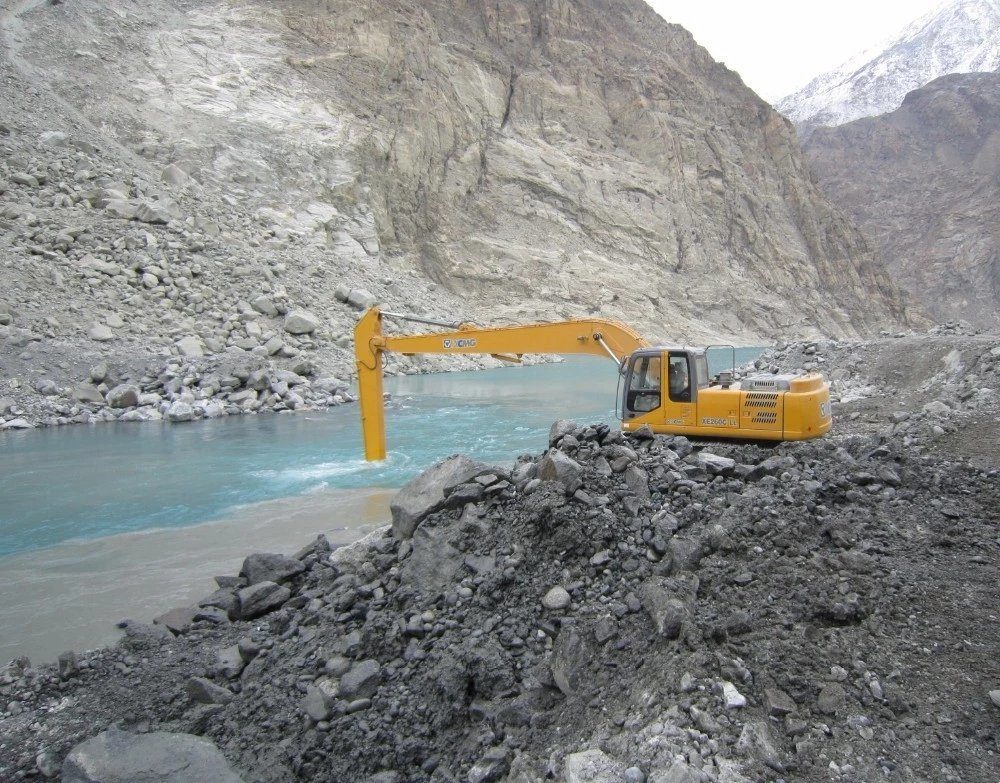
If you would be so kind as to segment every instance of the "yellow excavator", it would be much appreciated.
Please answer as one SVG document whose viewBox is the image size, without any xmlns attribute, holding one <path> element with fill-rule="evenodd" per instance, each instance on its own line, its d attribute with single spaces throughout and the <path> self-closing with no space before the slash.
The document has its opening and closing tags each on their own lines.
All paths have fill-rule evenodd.
<svg viewBox="0 0 1000 783">
<path fill-rule="evenodd" d="M 616 362 L 620 376 L 622 429 L 629 432 L 648 424 L 653 432 L 700 437 L 779 441 L 806 440 L 824 435 L 832 425 L 828 383 L 817 372 L 801 376 L 764 374 L 735 382 L 731 370 L 710 378 L 705 348 L 653 346 L 625 324 L 603 319 L 575 319 L 558 322 L 484 328 L 468 323 L 451 323 L 370 308 L 355 327 L 355 349 L 365 454 L 367 460 L 382 460 L 387 456 L 383 385 L 383 357 L 388 351 L 403 354 L 488 354 L 505 361 L 518 362 L 525 353 L 605 355 Z M 383 335 L 382 324 L 384 317 L 440 327 L 449 331 L 404 335 Z"/>
</svg>

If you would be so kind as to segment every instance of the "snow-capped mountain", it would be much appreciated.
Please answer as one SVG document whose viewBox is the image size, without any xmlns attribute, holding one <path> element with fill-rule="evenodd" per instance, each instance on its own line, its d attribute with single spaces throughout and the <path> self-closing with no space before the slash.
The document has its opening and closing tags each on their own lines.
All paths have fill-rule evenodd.
<svg viewBox="0 0 1000 783">
<path fill-rule="evenodd" d="M 800 90 L 782 99 L 777 105 L 778 110 L 794 121 L 806 135 L 816 126 L 842 124 L 862 117 L 879 115 L 898 108 L 907 93 L 945 74 L 1000 70 L 1000 0 L 950 0 L 908 26 L 895 38 L 880 46 L 856 56 L 835 70 L 819 76 Z"/>
</svg>

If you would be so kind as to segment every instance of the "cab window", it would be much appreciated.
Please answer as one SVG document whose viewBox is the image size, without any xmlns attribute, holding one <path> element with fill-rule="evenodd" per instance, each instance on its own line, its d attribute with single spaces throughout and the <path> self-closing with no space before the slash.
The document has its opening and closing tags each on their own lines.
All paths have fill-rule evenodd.
<svg viewBox="0 0 1000 783">
<path fill-rule="evenodd" d="M 627 394 L 627 406 L 629 410 L 636 412 L 646 412 L 654 410 L 661 405 L 661 358 L 657 356 L 643 356 L 637 358 L 633 364 Z"/>
<path fill-rule="evenodd" d="M 689 364 L 687 355 L 681 354 L 670 354 L 669 358 L 668 373 L 669 397 L 673 402 L 690 402 L 692 397 Z"/>
</svg>

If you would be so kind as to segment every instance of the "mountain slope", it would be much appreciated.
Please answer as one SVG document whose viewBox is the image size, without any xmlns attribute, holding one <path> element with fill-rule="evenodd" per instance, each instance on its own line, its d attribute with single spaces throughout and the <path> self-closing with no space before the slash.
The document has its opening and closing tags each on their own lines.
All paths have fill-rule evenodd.
<svg viewBox="0 0 1000 783">
<path fill-rule="evenodd" d="M 888 115 L 860 120 L 837 127 L 816 129 L 804 147 L 821 187 L 876 241 L 892 275 L 916 303 L 938 320 L 963 319 L 984 328 L 1000 327 L 1000 73 L 946 75 L 907 95 L 901 107 Z"/>
<path fill-rule="evenodd" d="M 879 115 L 897 108 L 906 94 L 940 76 L 950 73 L 993 71 L 1000 69 L 1000 0 L 952 0 L 910 24 L 894 39 L 883 46 L 856 56 L 835 70 L 817 77 L 802 89 L 780 101 L 776 108 L 796 123 L 806 136 L 816 126 L 834 126 L 862 117 Z"/>
<path fill-rule="evenodd" d="M 357 311 L 337 301 L 338 289 L 364 287 L 392 308 L 487 321 L 598 314 L 631 322 L 655 339 L 692 340 L 718 336 L 754 343 L 778 335 L 853 335 L 899 324 L 903 314 L 897 291 L 876 268 L 865 240 L 811 182 L 790 125 L 677 26 L 668 25 L 640 0 L 486 0 L 224 2 L 199 0 L 138 6 L 121 0 L 83 0 L 62 4 L 3 1 L 3 99 L 11 107 L 0 209 L 10 210 L 0 248 L 11 282 L 0 295 L 17 328 L 80 353 L 177 356 L 182 335 L 199 339 L 208 353 L 280 349 L 334 362 L 329 371 L 350 373 L 349 330 Z M 281 312 L 305 307 L 320 323 L 306 338 L 282 333 Z M 92 342 L 86 325 L 109 312 L 114 326 L 109 340 Z M 166 204 L 150 224 L 150 204 Z M 250 308 L 262 296 L 275 307 Z"/>
</svg>

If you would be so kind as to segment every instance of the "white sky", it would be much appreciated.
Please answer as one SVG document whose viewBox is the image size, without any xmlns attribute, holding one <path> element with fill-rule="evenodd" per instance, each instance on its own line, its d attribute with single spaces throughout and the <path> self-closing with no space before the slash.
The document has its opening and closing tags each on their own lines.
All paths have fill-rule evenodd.
<svg viewBox="0 0 1000 783">
<path fill-rule="evenodd" d="M 809 0 L 646 0 L 667 21 L 682 25 L 718 60 L 739 73 L 748 86 L 772 103 L 803 86 L 814 77 L 839 65 L 856 54 L 891 37 L 912 21 L 941 4 L 941 0 L 840 0 L 821 2 Z"/>
</svg>

